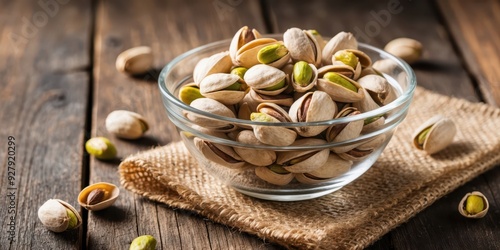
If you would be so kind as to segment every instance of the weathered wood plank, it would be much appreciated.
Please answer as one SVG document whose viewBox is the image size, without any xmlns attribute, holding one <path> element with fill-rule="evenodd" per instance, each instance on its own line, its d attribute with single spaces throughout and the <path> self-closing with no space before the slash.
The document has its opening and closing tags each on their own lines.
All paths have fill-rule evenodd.
<svg viewBox="0 0 500 250">
<path fill-rule="evenodd" d="M 252 1 L 227 1 L 223 0 L 209 1 L 154 1 L 99 1 L 96 21 L 95 62 L 95 88 L 92 130 L 92 136 L 107 136 L 116 144 L 119 151 L 119 157 L 125 157 L 130 154 L 180 139 L 174 126 L 168 119 L 162 104 L 154 74 L 134 79 L 115 70 L 115 59 L 120 52 L 134 46 L 145 45 L 152 47 L 155 57 L 155 68 L 160 69 L 170 60 L 184 52 L 201 45 L 223 39 L 229 39 L 242 25 L 249 25 L 265 31 L 258 2 Z M 258 238 L 244 234 L 236 233 L 222 225 L 212 223 L 184 211 L 173 210 L 162 205 L 148 201 L 122 189 L 121 196 L 115 204 L 115 209 L 122 212 L 116 216 L 111 213 L 101 216 L 93 213 L 89 213 L 88 240 L 88 247 L 92 249 L 126 249 L 131 240 L 142 234 L 152 234 L 158 241 L 159 249 L 218 249 L 223 243 L 238 248 L 240 243 L 251 246 L 263 244 Z M 151 129 L 145 138 L 137 141 L 121 140 L 109 135 L 104 126 L 104 121 L 108 113 L 117 109 L 126 109 L 140 113 L 149 121 Z M 90 182 L 106 181 L 119 184 L 116 168 L 118 161 L 109 163 L 91 159 Z M 102 218 L 109 215 L 108 219 Z"/>
<path fill-rule="evenodd" d="M 452 36 L 465 60 L 465 63 L 470 72 L 479 84 L 480 89 L 485 99 L 489 104 L 499 106 L 500 104 L 500 72 L 497 70 L 500 63 L 500 33 L 498 26 L 500 22 L 500 2 L 494 0 L 478 1 L 472 1 L 460 0 L 458 1 L 442 0 L 437 1 L 445 22 L 450 29 Z"/>
<path fill-rule="evenodd" d="M 2 187 L 0 193 L 3 198 L 0 202 L 0 210 L 3 231 L 0 235 L 0 245 L 2 249 L 79 249 L 82 242 L 82 228 L 59 234 L 53 233 L 45 229 L 38 219 L 37 210 L 47 199 L 56 198 L 64 200 L 78 208 L 77 197 L 82 185 L 83 145 L 89 89 L 89 73 L 84 70 L 90 66 L 89 56 L 91 19 L 89 2 L 75 1 L 62 4 L 54 1 L 49 9 L 35 1 L 0 1 L 2 8 L 0 12 L 0 98 L 0 119 L 1 123 L 0 136 L 0 160 L 3 169 L 0 173 Z M 7 146 L 8 136 L 15 137 L 15 186 L 16 190 L 8 190 L 8 169 Z M 14 242 L 10 241 L 6 225 L 11 222 L 10 216 L 15 216 Z M 6 197 L 12 191 L 16 194 L 12 204 Z M 10 213 L 9 206 L 14 207 Z"/>
</svg>

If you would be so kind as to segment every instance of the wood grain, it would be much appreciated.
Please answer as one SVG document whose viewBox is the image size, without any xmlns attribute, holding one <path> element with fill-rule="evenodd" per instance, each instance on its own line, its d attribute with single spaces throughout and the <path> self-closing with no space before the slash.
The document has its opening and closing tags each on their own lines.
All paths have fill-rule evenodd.
<svg viewBox="0 0 500 250">
<path fill-rule="evenodd" d="M 500 73 L 497 66 L 500 65 L 500 32 L 498 28 L 500 21 L 500 2 L 493 0 L 480 1 L 454 0 L 439 0 L 437 1 L 446 24 L 449 26 L 452 36 L 465 60 L 465 63 L 469 71 L 478 83 L 486 102 L 492 105 L 500 106 Z"/>
<path fill-rule="evenodd" d="M 16 214 L 15 218 L 16 230 L 15 242 L 9 242 L 6 229 L 8 200 L 4 197 L 0 201 L 0 213 L 2 217 L 2 232 L 0 236 L 0 249 L 78 249 L 81 245 L 82 228 L 58 234 L 47 231 L 38 219 L 37 210 L 47 199 L 56 198 L 64 200 L 78 208 L 76 200 L 82 185 L 83 167 L 83 145 L 89 89 L 89 69 L 90 27 L 91 23 L 89 2 L 83 1 L 75 1 L 53 8 L 50 15 L 35 1 L 0 1 L 2 8 L 0 12 L 0 117 L 1 124 L 0 135 L 0 161 L 5 170 L 0 171 L 1 181 L 1 197 L 7 196 L 7 152 L 7 136 L 15 136 L 16 148 Z"/>
</svg>

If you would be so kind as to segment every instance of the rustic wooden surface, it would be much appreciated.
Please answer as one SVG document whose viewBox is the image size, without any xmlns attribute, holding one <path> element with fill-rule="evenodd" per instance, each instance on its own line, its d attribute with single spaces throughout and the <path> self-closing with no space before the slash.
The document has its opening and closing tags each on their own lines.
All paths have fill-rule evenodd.
<svg viewBox="0 0 500 250">
<path fill-rule="evenodd" d="M 200 45 L 230 37 L 240 26 L 247 25 L 256 28 L 263 33 L 283 32 L 289 27 L 313 28 L 324 34 L 334 34 L 342 30 L 358 32 L 358 39 L 380 47 L 393 38 L 407 36 L 422 41 L 426 50 L 423 59 L 414 65 L 419 85 L 443 94 L 496 105 L 500 102 L 500 75 L 496 69 L 500 61 L 500 33 L 496 27 L 500 20 L 500 4 L 496 1 L 441 0 L 437 1 L 372 1 L 368 2 L 324 1 L 264 1 L 235 0 L 189 1 L 174 0 L 164 1 L 102 1 L 46 1 L 50 6 L 42 6 L 36 1 L 0 1 L 0 119 L 2 127 L 0 131 L 1 192 L 0 210 L 2 226 L 0 249 L 127 249 L 132 239 L 142 234 L 151 234 L 159 240 L 158 249 L 282 249 L 276 245 L 185 211 L 177 210 L 146 200 L 123 189 L 119 200 L 110 209 L 91 213 L 81 209 L 85 224 L 78 230 L 57 234 L 45 230 L 37 218 L 37 208 L 48 198 L 60 198 L 78 207 L 76 197 L 80 189 L 90 183 L 106 181 L 118 184 L 117 167 L 120 161 L 110 162 L 98 161 L 84 153 L 84 140 L 97 135 L 110 137 L 119 149 L 119 158 L 179 139 L 174 127 L 168 120 L 161 104 L 156 79 L 159 70 L 177 55 Z M 496 168 L 482 175 L 441 199 L 373 244 L 370 249 L 465 249 L 469 248 L 500 249 L 500 226 L 497 222 L 500 215 L 500 169 Z M 110 136 L 104 128 L 104 120 L 108 113 L 117 109 L 127 109 L 143 114 L 152 126 L 146 137 L 137 141 L 121 140 Z M 155 53 L 155 69 L 140 77 L 131 77 L 117 72 L 114 66 L 115 58 L 122 50 L 139 45 L 150 45 Z M 466 220 L 456 213 L 456 205 L 463 195 L 471 190 L 481 190 L 490 200 L 491 208 L 487 217 L 479 221 Z M 9 242 L 6 224 L 10 222 L 7 175 L 7 136 L 16 137 L 15 242 Z M 382 13 L 389 13 L 389 19 L 378 19 Z"/>
</svg>

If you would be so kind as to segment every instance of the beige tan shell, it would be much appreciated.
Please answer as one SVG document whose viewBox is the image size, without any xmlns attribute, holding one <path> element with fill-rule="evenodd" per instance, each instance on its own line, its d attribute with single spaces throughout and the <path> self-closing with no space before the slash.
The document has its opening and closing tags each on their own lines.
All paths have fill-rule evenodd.
<svg viewBox="0 0 500 250">
<path fill-rule="evenodd" d="M 294 102 L 290 108 L 289 113 L 291 120 L 295 122 L 308 122 L 323 121 L 333 119 L 337 112 L 337 106 L 327 93 L 320 91 L 316 91 L 312 92 L 308 92 L 300 98 Z M 303 127 L 297 127 L 296 130 L 298 134 L 304 137 L 308 137 L 315 136 L 319 134 L 329 126 L 305 126 Z"/>
<path fill-rule="evenodd" d="M 385 59 L 382 59 L 378 60 L 373 63 L 372 67 L 379 72 L 387 74 L 392 74 L 393 72 L 397 67 L 398 66 L 396 62 L 393 60 L 389 58 Z"/>
<path fill-rule="evenodd" d="M 293 103 L 294 101 L 292 96 L 285 94 L 271 95 L 267 95 L 260 93 L 256 92 L 255 90 L 251 89 L 248 94 L 249 98 L 253 101 L 248 103 L 250 104 L 250 103 L 255 102 L 259 104 L 264 102 L 269 103 L 273 103 L 282 106 L 290 107 Z"/>
<path fill-rule="evenodd" d="M 313 76 L 310 82 L 307 86 L 302 86 L 300 85 L 295 82 L 295 78 L 293 76 L 293 69 L 292 72 L 289 74 L 286 75 L 288 76 L 292 86 L 295 91 L 300 93 L 308 91 L 312 89 L 316 84 L 316 82 L 318 78 L 318 71 L 315 65 L 313 64 L 307 64 L 311 67 L 313 74 Z"/>
<path fill-rule="evenodd" d="M 386 134 L 381 134 L 360 145 L 355 148 L 343 153 L 340 153 L 339 156 L 344 159 L 354 161 L 359 161 L 366 158 L 385 142 L 386 138 Z"/>
<path fill-rule="evenodd" d="M 380 107 L 372 98 L 370 94 L 368 93 L 366 89 L 362 88 L 360 88 L 363 93 L 364 98 L 358 101 L 352 103 L 353 107 L 357 108 L 360 112 L 365 113 L 369 111 L 374 110 Z"/>
<path fill-rule="evenodd" d="M 238 64 L 236 59 L 238 51 L 238 50 L 246 44 L 252 41 L 261 37 L 261 34 L 255 29 L 249 29 L 249 27 L 248 26 L 244 26 L 237 31 L 233 37 L 229 47 L 229 53 L 232 60 L 234 64 Z"/>
<path fill-rule="evenodd" d="M 258 60 L 258 55 L 257 57 L 259 51 L 266 46 L 274 44 L 279 43 L 276 39 L 268 38 L 258 38 L 247 43 L 240 48 L 237 52 L 235 58 L 236 60 L 232 62 L 236 65 L 241 66 L 248 68 L 251 68 L 252 66 L 260 64 Z"/>
<path fill-rule="evenodd" d="M 283 67 L 290 62 L 291 57 L 289 52 L 277 60 L 270 63 L 265 64 L 279 69 Z M 273 43 L 269 44 L 269 45 L 276 44 L 283 44 L 283 42 L 281 41 L 280 41 Z M 256 57 L 258 58 L 257 54 Z M 258 51 L 257 52 L 258 54 Z"/>
<path fill-rule="evenodd" d="M 325 73 L 332 72 L 336 73 L 341 74 L 351 79 L 354 79 L 356 74 L 355 70 L 351 67 L 342 63 L 336 63 L 338 64 L 330 65 L 326 65 L 318 69 L 318 78 L 322 78 L 323 77 Z"/>
<path fill-rule="evenodd" d="M 231 69 L 232 65 L 231 59 L 228 51 L 217 53 L 207 58 L 200 60 L 195 67 L 193 73 L 193 79 L 195 83 L 199 86 L 200 82 L 207 76 L 216 73 L 229 73 Z"/>
<path fill-rule="evenodd" d="M 78 202 L 80 205 L 88 210 L 95 211 L 101 210 L 110 207 L 115 202 L 119 195 L 120 191 L 118 187 L 110 183 L 103 182 L 99 182 L 88 186 L 81 191 L 78 196 Z M 104 190 L 104 197 L 101 202 L 91 205 L 87 204 L 87 198 L 90 193 L 94 190 L 98 188 Z"/>
<path fill-rule="evenodd" d="M 285 46 L 287 47 L 294 62 L 301 61 L 305 61 L 318 67 L 321 63 L 321 48 L 316 39 L 308 32 L 304 30 L 297 28 L 289 28 L 283 35 L 283 41 Z"/>
<path fill-rule="evenodd" d="M 367 75 L 358 79 L 357 81 L 367 92 L 372 98 L 379 106 L 383 106 L 386 100 L 389 96 L 392 89 L 390 85 L 387 80 L 383 77 L 378 75 L 370 74 L 372 75 Z"/>
<path fill-rule="evenodd" d="M 283 92 L 288 87 L 285 83 L 284 87 L 274 90 L 263 90 L 266 88 L 272 87 L 286 78 L 286 74 L 282 71 L 274 67 L 267 65 L 263 64 L 259 64 L 252 67 L 248 69 L 244 76 L 244 79 L 248 86 L 252 88 L 256 92 L 267 95 L 277 95 Z"/>
<path fill-rule="evenodd" d="M 413 143 L 416 148 L 425 151 L 429 154 L 433 154 L 438 152 L 450 145 L 453 141 L 455 135 L 457 131 L 457 129 L 453 121 L 441 115 L 437 115 L 424 122 L 421 126 L 417 128 L 413 136 Z M 418 143 L 418 137 L 420 133 L 430 127 L 430 129 L 422 145 Z"/>
<path fill-rule="evenodd" d="M 323 65 L 333 64 L 332 63 L 332 57 L 334 53 L 340 50 L 347 49 L 358 49 L 358 43 L 356 39 L 352 33 L 348 33 L 342 31 L 329 40 L 325 46 L 322 51 L 322 61 Z"/>
<path fill-rule="evenodd" d="M 239 76 L 233 74 L 223 73 L 215 73 L 205 77 L 200 83 L 200 93 L 204 96 L 218 101 L 226 105 L 232 105 L 237 103 L 241 101 L 244 97 L 246 93 L 244 90 L 226 90 L 226 88 L 232 85 L 240 80 Z"/>
<path fill-rule="evenodd" d="M 136 139 L 141 137 L 149 128 L 148 124 L 144 117 L 137 113 L 125 110 L 115 110 L 106 116 L 105 125 L 107 131 L 113 134 L 118 137 L 128 139 Z"/>
<path fill-rule="evenodd" d="M 275 151 L 270 150 L 256 149 L 245 147 L 234 147 L 235 152 L 245 161 L 256 166 L 266 166 L 271 164 L 275 162 L 277 156 L 276 155 Z M 235 140 L 241 143 L 253 145 L 263 145 L 255 136 L 253 131 L 249 130 L 242 130 L 236 135 Z"/>
<path fill-rule="evenodd" d="M 212 114 L 217 115 L 233 118 L 235 118 L 235 114 L 227 107 L 223 104 L 215 100 L 208 98 L 200 98 L 193 101 L 190 105 L 192 107 Z M 234 127 L 234 126 L 226 122 L 213 119 L 190 112 L 185 111 L 184 115 L 194 123 L 201 126 L 211 128 L 223 128 Z"/>
<path fill-rule="evenodd" d="M 223 166 L 233 169 L 239 169 L 243 167 L 245 163 L 237 153 L 233 149 L 233 148 L 225 145 L 214 143 L 195 137 L 193 141 L 196 147 L 203 155 L 207 159 Z"/>
<path fill-rule="evenodd" d="M 293 130 L 285 127 L 275 126 L 253 125 L 253 130 L 256 138 L 261 142 L 268 145 L 281 146 L 287 146 L 293 143 L 297 137 L 297 133 Z M 258 112 L 264 113 L 269 115 L 275 119 L 275 122 L 291 122 L 291 119 L 288 114 L 284 109 L 277 105 L 273 103 L 261 103 L 257 108 Z"/>
<path fill-rule="evenodd" d="M 357 120 L 348 123 L 338 124 L 333 125 L 328 128 L 326 132 L 326 140 L 329 142 L 341 142 L 357 138 L 360 134 L 362 130 L 364 124 L 364 120 Z M 356 108 L 352 107 L 345 107 L 339 112 L 335 118 L 339 118 L 343 117 L 354 116 L 360 114 L 360 113 Z M 356 144 L 349 145 L 332 147 L 330 150 L 336 153 L 341 153 L 346 152 L 356 147 Z"/>
<path fill-rule="evenodd" d="M 277 173 L 269 169 L 270 168 L 266 166 L 263 166 L 255 168 L 255 174 L 260 178 L 271 184 L 282 186 L 287 184 L 291 182 L 292 181 L 294 177 L 292 173 L 288 173 L 280 174 L 282 173 Z"/>
<path fill-rule="evenodd" d="M 77 221 L 77 225 L 73 228 L 78 228 L 82 223 L 82 219 L 78 211 L 74 207 L 67 203 L 61 200 L 57 199 L 49 199 L 39 208 L 37 213 L 40 220 L 45 227 L 49 230 L 55 232 L 62 232 L 68 229 L 70 219 L 69 219 L 66 208 L 75 214 Z"/>
<path fill-rule="evenodd" d="M 276 163 L 282 165 L 288 171 L 294 173 L 305 173 L 310 172 L 320 167 L 325 164 L 328 158 L 329 153 L 329 149 L 321 149 L 317 150 L 313 150 L 285 151 L 277 153 L 277 159 Z M 322 145 L 326 143 L 326 141 L 321 139 L 311 138 L 305 138 L 303 139 L 299 139 L 290 145 L 293 146 L 301 146 L 318 145 Z"/>
<path fill-rule="evenodd" d="M 476 219 L 483 218 L 487 213 L 489 209 L 489 203 L 487 198 L 482 193 L 477 191 L 472 191 L 474 192 L 468 193 L 466 194 L 459 203 L 458 208 L 460 214 L 468 218 L 472 218 Z M 483 201 L 484 205 L 484 209 L 480 212 L 475 214 L 470 214 L 465 210 L 467 198 L 472 195 L 475 195 L 481 197 Z"/>
<path fill-rule="evenodd" d="M 398 38 L 389 42 L 384 48 L 384 50 L 394 55 L 399 57 L 405 61 L 410 64 L 415 62 L 421 58 L 422 52 L 422 44 L 416 40 L 409 38 Z"/>
<path fill-rule="evenodd" d="M 372 67 L 367 67 L 362 70 L 360 75 L 358 79 L 368 75 L 382 75 Z"/>
<path fill-rule="evenodd" d="M 322 78 L 318 78 L 316 85 L 317 89 L 325 92 L 330 95 L 331 99 L 337 102 L 347 102 L 345 103 L 357 102 L 364 99 L 365 92 L 361 86 L 355 81 L 341 74 L 338 75 L 348 81 L 355 86 L 359 90 L 356 92 L 352 91 L 338 84 L 333 83 L 327 80 Z"/>
<path fill-rule="evenodd" d="M 116 60 L 116 67 L 118 71 L 130 74 L 132 75 L 143 74 L 152 68 L 153 64 L 153 54 L 151 48 L 147 46 L 138 46 L 140 47 L 135 47 L 122 52 L 118 56 Z"/>
<path fill-rule="evenodd" d="M 360 65 L 361 63 L 362 68 L 370 67 L 372 64 L 371 58 L 365 53 L 363 51 L 356 49 L 346 49 L 346 51 L 351 52 L 358 58 Z"/>
<path fill-rule="evenodd" d="M 336 154 L 330 152 L 328 159 L 324 165 L 308 173 L 295 174 L 295 178 L 300 182 L 306 184 L 313 184 L 320 183 L 339 176 L 349 171 L 353 163 L 352 161 L 343 159 Z"/>
</svg>

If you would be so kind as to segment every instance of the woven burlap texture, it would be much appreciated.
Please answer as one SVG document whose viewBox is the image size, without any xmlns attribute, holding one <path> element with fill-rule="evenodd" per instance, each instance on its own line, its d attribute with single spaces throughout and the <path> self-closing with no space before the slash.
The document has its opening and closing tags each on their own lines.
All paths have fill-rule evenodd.
<svg viewBox="0 0 500 250">
<path fill-rule="evenodd" d="M 245 196 L 222 184 L 216 179 L 207 174 L 190 155 L 182 143 L 178 142 L 130 156 L 121 163 L 119 170 L 122 185 L 128 190 L 173 207 L 191 210 L 210 219 L 258 236 L 290 248 L 321 249 L 359 249 L 364 248 L 438 199 L 473 178 L 500 163 L 500 131 L 497 126 L 500 122 L 500 110 L 486 105 L 436 94 L 418 87 L 406 119 L 399 127 L 388 146 L 375 164 L 361 177 L 338 191 L 314 200 L 294 202 L 279 202 L 265 201 Z M 453 144 L 437 154 L 430 156 L 412 147 L 411 137 L 415 129 L 426 120 L 436 114 L 442 114 L 450 118 L 456 123 L 458 131 Z"/>
</svg>

